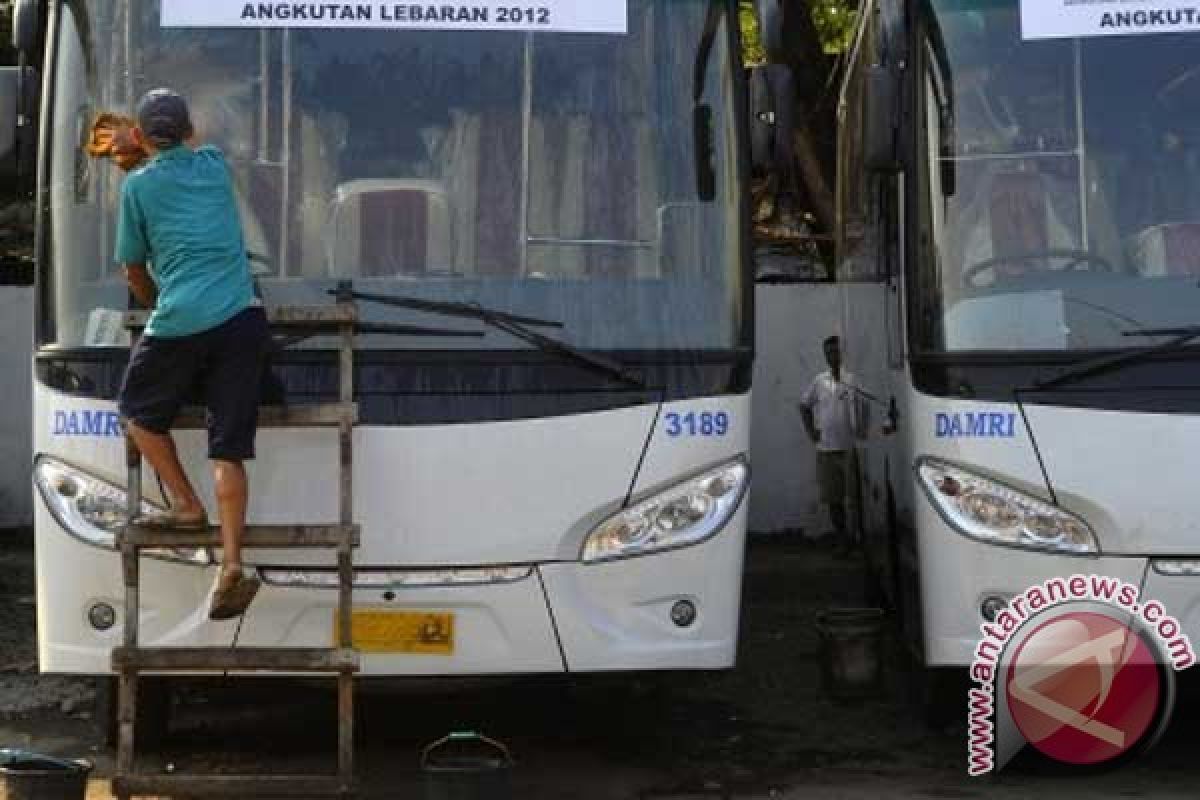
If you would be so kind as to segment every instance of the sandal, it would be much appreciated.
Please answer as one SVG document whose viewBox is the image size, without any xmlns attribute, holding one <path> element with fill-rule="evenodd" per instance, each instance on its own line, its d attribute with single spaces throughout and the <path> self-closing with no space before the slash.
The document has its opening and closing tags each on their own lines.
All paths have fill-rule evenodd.
<svg viewBox="0 0 1200 800">
<path fill-rule="evenodd" d="M 189 513 L 184 513 L 173 510 L 148 512 L 137 515 L 131 522 L 132 527 L 158 530 L 179 531 L 203 531 L 208 529 L 209 525 L 206 512 L 202 511 Z"/>
<path fill-rule="evenodd" d="M 233 567 L 222 572 L 212 598 L 209 614 L 209 619 L 218 621 L 231 619 L 242 616 L 256 595 L 261 585 L 259 579 L 245 576 L 240 567 Z"/>
</svg>

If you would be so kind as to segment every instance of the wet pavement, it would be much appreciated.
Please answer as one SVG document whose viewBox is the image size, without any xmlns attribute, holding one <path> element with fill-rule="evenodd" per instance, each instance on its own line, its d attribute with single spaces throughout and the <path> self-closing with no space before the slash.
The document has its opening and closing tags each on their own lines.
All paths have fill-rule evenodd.
<svg viewBox="0 0 1200 800">
<path fill-rule="evenodd" d="M 1123 768 L 1093 773 L 1065 772 L 1024 756 L 998 776 L 973 780 L 965 774 L 965 725 L 958 720 L 934 730 L 915 701 L 910 672 L 894 643 L 887 648 L 884 681 L 876 698 L 836 703 L 824 693 L 818 667 L 817 612 L 829 607 L 861 605 L 863 586 L 858 562 L 835 559 L 828 548 L 790 538 L 755 538 L 749 551 L 739 666 L 731 672 L 526 678 L 510 680 L 364 682 L 359 694 L 358 763 L 365 798 L 428 798 L 420 766 L 420 748 L 450 731 L 476 730 L 506 742 L 517 762 L 511 771 L 512 796 L 524 800 L 690 800 L 694 798 L 856 798 L 1193 797 L 1200 769 L 1192 744 L 1200 733 L 1200 691 L 1187 679 L 1168 736 L 1151 754 Z M 332 771 L 334 700 L 331 681 L 246 678 L 186 682 L 176 687 L 168 734 L 150 746 L 147 768 L 186 772 Z M 97 778 L 88 799 L 105 798 L 112 753 L 101 744 L 90 682 L 36 674 L 33 664 L 32 552 L 29 536 L 15 533 L 0 543 L 0 744 L 95 760 Z"/>
</svg>

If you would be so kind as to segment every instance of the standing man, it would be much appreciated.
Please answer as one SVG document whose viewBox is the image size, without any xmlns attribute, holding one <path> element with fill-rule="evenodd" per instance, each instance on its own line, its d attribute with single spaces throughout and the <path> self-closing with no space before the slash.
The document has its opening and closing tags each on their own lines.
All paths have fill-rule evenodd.
<svg viewBox="0 0 1200 800">
<path fill-rule="evenodd" d="M 243 461 L 254 457 L 259 385 L 270 338 L 265 314 L 254 292 L 229 171 L 221 152 L 213 147 L 191 147 L 193 132 L 186 100 L 170 89 L 155 89 L 139 100 L 132 138 L 149 157 L 148 163 L 130 173 L 122 188 L 115 258 L 123 267 L 132 293 L 141 305 L 153 310 L 144 333 L 135 347 L 120 391 L 119 409 L 129 435 L 166 485 L 170 511 L 139 516 L 134 525 L 179 530 L 208 529 L 207 512 L 183 469 L 169 431 L 182 405 L 200 387 L 208 412 L 208 454 L 213 463 L 224 560 L 210 606 L 210 619 L 228 619 L 241 615 L 257 593 L 260 582 L 245 575 L 240 557 L 249 491 Z"/>
<path fill-rule="evenodd" d="M 832 335 L 823 342 L 824 356 L 830 369 L 817 375 L 799 403 L 804 426 L 817 451 L 816 465 L 820 499 L 828 507 L 840 554 L 848 555 L 855 545 L 847 528 L 847 495 L 854 490 L 855 440 L 861 430 L 859 408 L 854 389 L 845 381 L 841 366 L 840 338 Z"/>
</svg>

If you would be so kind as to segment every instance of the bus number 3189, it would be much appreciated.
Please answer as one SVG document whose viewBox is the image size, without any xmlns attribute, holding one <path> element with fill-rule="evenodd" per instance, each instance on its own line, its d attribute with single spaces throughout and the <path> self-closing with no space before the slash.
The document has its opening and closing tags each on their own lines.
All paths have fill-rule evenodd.
<svg viewBox="0 0 1200 800">
<path fill-rule="evenodd" d="M 666 415 L 666 434 L 671 437 L 692 436 L 725 436 L 729 432 L 730 422 L 730 415 L 725 412 L 680 413 L 672 412 Z"/>
</svg>

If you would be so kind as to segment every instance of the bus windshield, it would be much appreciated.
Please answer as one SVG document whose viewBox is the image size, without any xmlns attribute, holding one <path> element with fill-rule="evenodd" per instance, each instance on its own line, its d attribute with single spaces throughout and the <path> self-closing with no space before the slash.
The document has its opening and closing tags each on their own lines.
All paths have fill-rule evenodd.
<svg viewBox="0 0 1200 800">
<path fill-rule="evenodd" d="M 711 0 L 630 0 L 628 35 L 432 31 L 167 29 L 160 25 L 158 0 L 74 0 L 64 3 L 54 44 L 49 173 L 50 204 L 41 343 L 63 347 L 112 346 L 125 341 L 116 321 L 128 302 L 124 281 L 110 258 L 121 174 L 109 164 L 89 162 L 79 147 L 90 121 L 99 110 L 129 111 L 143 91 L 169 85 L 189 98 L 199 139 L 222 148 L 232 168 L 248 253 L 268 305 L 329 303 L 326 291 L 342 280 L 364 291 L 466 302 L 564 323 L 558 337 L 578 347 L 613 350 L 729 349 L 741 343 L 743 307 L 734 61 L 726 13 L 711 47 L 703 47 Z M 365 347 L 515 349 L 525 345 L 492 332 L 484 339 L 401 339 L 365 335 Z M 716 197 L 702 197 L 698 190 L 695 126 L 698 106 L 709 108 Z M 365 308 L 371 320 L 446 327 L 446 320 L 388 308 Z"/>
<path fill-rule="evenodd" d="M 1137 332 L 1200 324 L 1200 37 L 1191 33 L 1024 41 L 1017 0 L 931 0 L 932 14 L 926 19 L 919 93 L 922 99 L 918 214 L 923 234 L 915 270 L 913 330 L 923 351 L 1054 351 L 1122 349 L 1159 341 Z"/>
</svg>

